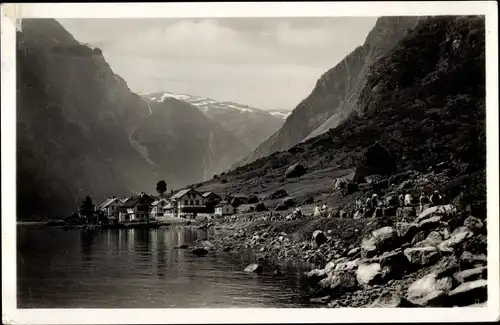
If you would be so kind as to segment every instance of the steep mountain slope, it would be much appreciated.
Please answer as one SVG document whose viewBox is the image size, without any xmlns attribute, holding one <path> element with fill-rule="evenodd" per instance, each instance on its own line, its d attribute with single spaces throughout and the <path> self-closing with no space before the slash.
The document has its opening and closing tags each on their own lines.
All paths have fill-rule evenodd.
<svg viewBox="0 0 500 325">
<path fill-rule="evenodd" d="M 274 134 L 238 165 L 244 164 L 277 151 L 285 150 L 302 141 L 311 134 L 309 138 L 320 134 L 337 125 L 348 117 L 354 111 L 358 94 L 365 82 L 365 75 L 368 68 L 377 58 L 387 53 L 406 34 L 408 30 L 414 27 L 420 18 L 416 17 L 380 17 L 367 37 L 364 44 L 358 47 L 333 68 L 321 76 L 311 94 L 298 105 L 287 119 L 281 129 Z"/>
<path fill-rule="evenodd" d="M 265 140 L 281 127 L 290 112 L 277 110 L 273 111 L 266 111 L 254 108 L 249 106 L 231 102 L 218 101 L 205 97 L 182 94 L 174 94 L 166 92 L 145 95 L 145 97 L 161 102 L 168 98 L 175 98 L 186 102 L 197 107 L 209 117 L 215 121 L 227 130 L 233 133 L 247 146 L 252 150 Z"/>
<path fill-rule="evenodd" d="M 456 168 L 452 177 L 463 175 L 473 175 L 472 192 L 479 198 L 485 199 L 486 132 L 485 127 L 485 34 L 484 17 L 432 17 L 422 21 L 386 55 L 378 59 L 368 71 L 366 83 L 360 92 L 357 103 L 362 114 L 352 115 L 338 126 L 321 135 L 298 144 L 286 151 L 278 152 L 232 171 L 219 180 L 212 180 L 202 185 L 201 190 L 217 189 L 220 193 L 263 193 L 278 188 L 284 188 L 301 193 L 313 187 L 308 181 L 315 177 L 322 187 L 314 186 L 315 191 L 331 191 L 333 179 L 348 173 L 343 171 L 356 166 L 360 159 L 362 151 L 377 141 L 391 153 L 399 171 L 410 169 L 425 171 L 428 167 L 444 161 L 452 161 Z M 298 179 L 283 180 L 283 176 L 287 167 L 296 162 L 303 164 L 309 172 Z"/>
<path fill-rule="evenodd" d="M 17 54 L 17 163 L 18 217 L 22 219 L 35 216 L 60 215 L 74 211 L 82 197 L 90 194 L 95 201 L 99 201 L 110 195 L 127 195 L 131 192 L 154 191 L 157 180 L 164 179 L 172 186 L 181 186 L 190 182 L 199 181 L 224 169 L 248 152 L 248 148 L 202 113 L 197 108 L 176 100 L 150 105 L 147 100 L 131 92 L 123 79 L 114 73 L 104 59 L 100 50 L 78 42 L 57 22 L 51 19 L 22 19 L 22 31 L 18 32 Z M 164 154 L 156 149 L 163 148 L 169 139 L 162 137 L 167 132 L 176 140 Z"/>
</svg>

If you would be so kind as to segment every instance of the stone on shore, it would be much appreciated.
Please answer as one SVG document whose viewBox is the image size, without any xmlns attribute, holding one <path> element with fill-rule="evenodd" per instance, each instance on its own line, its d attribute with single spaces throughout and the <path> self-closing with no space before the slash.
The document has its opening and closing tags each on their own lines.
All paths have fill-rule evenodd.
<svg viewBox="0 0 500 325">
<path fill-rule="evenodd" d="M 454 277 L 457 282 L 462 283 L 473 281 L 481 279 L 487 279 L 487 267 L 485 266 L 483 267 L 479 267 L 462 271 L 455 274 Z"/>
<path fill-rule="evenodd" d="M 193 249 L 192 252 L 194 255 L 199 256 L 203 256 L 208 254 L 208 250 L 206 248 L 202 247 L 200 247 Z"/>
<path fill-rule="evenodd" d="M 414 307 L 414 305 L 405 298 L 398 294 L 394 292 L 387 291 L 383 293 L 371 304 L 370 308 L 391 308 L 404 307 L 402 308 Z"/>
<path fill-rule="evenodd" d="M 472 232 L 466 228 L 467 229 L 460 229 L 460 231 L 454 234 L 448 239 L 440 243 L 438 247 L 440 251 L 447 252 L 453 252 L 455 247 L 459 246 L 461 244 L 467 239 L 473 236 Z"/>
<path fill-rule="evenodd" d="M 435 272 L 427 275 L 412 283 L 408 290 L 407 299 L 412 303 L 419 306 L 443 306 L 446 295 L 451 289 L 453 284 L 452 279 L 448 277 L 437 279 Z"/>
<path fill-rule="evenodd" d="M 487 300 L 487 280 L 483 279 L 473 281 L 464 283 L 453 290 L 448 294 L 448 306 L 467 306 L 476 303 L 481 303 Z"/>
<path fill-rule="evenodd" d="M 442 205 L 431 207 L 426 209 L 421 213 L 419 215 L 414 222 L 419 223 L 424 220 L 433 216 L 438 215 L 447 216 L 453 214 L 457 212 L 457 210 L 455 206 L 448 204 L 450 205 Z"/>
<path fill-rule="evenodd" d="M 387 226 L 373 231 L 370 235 L 363 238 L 361 245 L 361 256 L 364 258 L 368 258 L 372 257 L 385 250 L 390 250 L 394 246 L 397 237 L 396 232 L 393 227 Z"/>
<path fill-rule="evenodd" d="M 292 178 L 299 177 L 307 173 L 307 171 L 305 167 L 298 163 L 296 163 L 292 165 L 285 171 L 285 178 Z"/>
<path fill-rule="evenodd" d="M 487 264 L 487 256 L 483 254 L 474 254 L 468 251 L 464 251 L 460 257 L 460 263 L 462 267 L 463 268 L 476 267 L 483 266 Z"/>
<path fill-rule="evenodd" d="M 418 231 L 418 228 L 417 224 L 413 223 L 401 222 L 397 222 L 395 225 L 395 229 L 398 236 L 399 237 L 400 237 L 402 241 L 409 241 L 415 236 Z"/>
<path fill-rule="evenodd" d="M 436 247 L 418 247 L 414 248 L 408 248 L 404 250 L 404 254 L 407 258 L 410 263 L 414 265 L 424 267 L 436 263 L 440 258 L 440 253 Z"/>
<path fill-rule="evenodd" d="M 423 220 L 418 223 L 418 229 L 425 232 L 431 229 L 435 229 L 440 226 L 440 222 L 442 218 L 441 216 L 432 216 L 434 217 L 427 218 Z"/>
<path fill-rule="evenodd" d="M 243 270 L 246 272 L 259 274 L 263 272 L 263 269 L 261 265 L 254 263 L 249 265 Z"/>
<path fill-rule="evenodd" d="M 475 233 L 483 233 L 486 229 L 482 220 L 476 217 L 470 216 L 467 218 L 466 218 L 463 224 L 463 226 L 471 230 Z"/>
<path fill-rule="evenodd" d="M 389 273 L 388 267 L 382 268 L 379 263 L 372 263 L 370 264 L 363 264 L 359 265 L 356 271 L 356 278 L 358 282 L 361 286 L 364 286 L 376 284 L 382 281 L 385 276 Z"/>
<path fill-rule="evenodd" d="M 317 246 L 318 247 L 327 242 L 327 238 L 323 231 L 319 230 L 317 230 L 313 232 L 312 239 L 313 241 Z"/>
<path fill-rule="evenodd" d="M 357 287 L 357 282 L 353 272 L 335 271 L 326 278 L 322 279 L 318 284 L 316 294 L 322 296 L 329 295 L 333 297 L 341 296 L 343 294 L 354 291 Z"/>
</svg>

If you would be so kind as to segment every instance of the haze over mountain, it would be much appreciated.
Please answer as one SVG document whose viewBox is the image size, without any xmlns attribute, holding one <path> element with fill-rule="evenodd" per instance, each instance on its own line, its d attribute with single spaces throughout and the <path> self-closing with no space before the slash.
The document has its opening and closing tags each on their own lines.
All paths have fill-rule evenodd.
<svg viewBox="0 0 500 325">
<path fill-rule="evenodd" d="M 151 93 L 144 96 L 152 100 L 162 102 L 168 98 L 175 98 L 188 103 L 199 108 L 207 116 L 215 121 L 227 130 L 235 134 L 250 150 L 254 149 L 276 131 L 283 123 L 286 118 L 291 112 L 282 110 L 267 111 L 234 102 L 220 101 L 200 96 L 196 96 L 184 94 L 174 94 L 167 92 Z"/>
<path fill-rule="evenodd" d="M 142 191 L 154 192 L 157 180 L 166 179 L 171 189 L 210 178 L 216 173 L 226 170 L 229 165 L 249 152 L 249 148 L 235 136 L 189 103 L 171 98 L 160 103 L 148 100 L 130 91 L 125 81 L 114 73 L 103 57 L 100 49 L 78 42 L 57 21 L 50 19 L 22 19 L 22 31 L 17 33 L 17 139 L 18 213 L 19 219 L 36 215 L 58 215 L 73 212 L 83 196 L 90 195 L 96 202 L 112 195 L 126 195 Z"/>
</svg>

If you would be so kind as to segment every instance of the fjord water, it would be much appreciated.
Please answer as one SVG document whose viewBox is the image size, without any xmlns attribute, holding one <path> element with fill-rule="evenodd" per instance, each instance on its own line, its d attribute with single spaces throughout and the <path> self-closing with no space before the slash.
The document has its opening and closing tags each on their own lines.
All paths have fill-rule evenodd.
<svg viewBox="0 0 500 325">
<path fill-rule="evenodd" d="M 193 256 L 190 250 L 174 249 L 181 244 L 193 245 L 197 239 L 209 240 L 215 233 L 188 227 L 174 227 L 146 230 L 132 229 L 83 231 L 31 225 L 33 226 L 18 226 L 17 271 L 17 308 L 188 308 L 211 307 L 262 308 L 309 307 L 307 283 L 302 273 L 308 269 L 295 265 L 280 265 L 282 275 L 274 276 L 271 266 L 265 266 L 262 275 L 243 272 L 244 268 L 254 259 L 252 251 L 244 255 L 221 252 L 202 257 Z"/>
</svg>

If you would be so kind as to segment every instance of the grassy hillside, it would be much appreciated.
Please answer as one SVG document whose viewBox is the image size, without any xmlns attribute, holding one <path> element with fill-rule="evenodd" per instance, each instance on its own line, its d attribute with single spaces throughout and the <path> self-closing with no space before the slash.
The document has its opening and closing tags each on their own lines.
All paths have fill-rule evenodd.
<svg viewBox="0 0 500 325">
<path fill-rule="evenodd" d="M 410 169 L 425 171 L 428 167 L 440 162 L 450 160 L 460 167 L 457 175 L 477 172 L 481 175 L 476 183 L 480 188 L 484 182 L 486 152 L 485 131 L 485 42 L 484 17 L 432 17 L 422 21 L 386 55 L 380 58 L 370 67 L 366 84 L 361 91 L 357 104 L 360 114 L 353 115 L 340 125 L 319 136 L 297 145 L 286 151 L 278 152 L 247 165 L 235 169 L 220 179 L 204 184 L 203 189 L 215 188 L 223 192 L 264 192 L 280 187 L 293 186 L 299 191 L 309 179 L 318 175 L 317 184 L 321 184 L 323 191 L 331 191 L 331 183 L 336 176 L 349 172 L 341 170 L 356 167 L 363 150 L 378 140 L 395 158 L 398 171 Z M 308 168 L 309 173 L 295 180 L 283 180 L 285 168 L 296 162 L 301 163 Z"/>
</svg>

